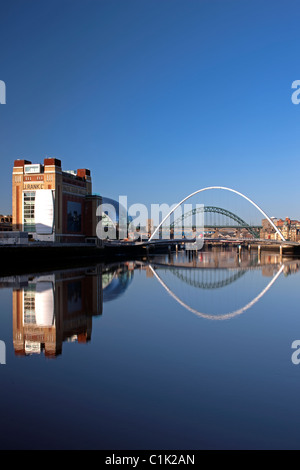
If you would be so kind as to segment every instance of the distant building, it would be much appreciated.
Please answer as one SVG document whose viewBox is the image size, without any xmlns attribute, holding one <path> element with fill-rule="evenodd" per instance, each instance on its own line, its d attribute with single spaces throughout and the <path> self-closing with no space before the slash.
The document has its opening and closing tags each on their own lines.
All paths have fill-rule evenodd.
<svg viewBox="0 0 300 470">
<path fill-rule="evenodd" d="M 0 215 L 0 231 L 11 231 L 12 229 L 12 215 Z"/>
<path fill-rule="evenodd" d="M 272 220 L 275 225 L 280 231 L 286 240 L 295 241 L 300 242 L 300 221 L 296 220 L 293 220 L 288 217 L 285 218 L 285 220 L 281 219 L 276 219 L 272 217 Z M 280 239 L 279 235 L 271 225 L 267 219 L 262 219 L 262 228 L 260 231 L 260 239 L 278 240 Z"/>
<path fill-rule="evenodd" d="M 79 169 L 75 171 L 63 171 L 60 159 L 54 158 L 45 158 L 43 164 L 34 164 L 26 160 L 15 160 L 13 169 L 12 192 L 12 230 L 28 232 L 30 238 L 41 241 L 77 242 L 83 242 L 89 237 L 96 237 L 96 226 L 101 217 L 96 215 L 97 207 L 101 204 L 102 198 L 92 194 L 92 182 L 90 169 Z"/>
</svg>

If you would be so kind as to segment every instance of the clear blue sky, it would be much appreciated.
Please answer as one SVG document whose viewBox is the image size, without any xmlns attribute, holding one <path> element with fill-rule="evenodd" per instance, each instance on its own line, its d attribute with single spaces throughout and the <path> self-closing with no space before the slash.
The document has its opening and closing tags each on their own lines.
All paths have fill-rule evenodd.
<svg viewBox="0 0 300 470">
<path fill-rule="evenodd" d="M 49 156 L 61 158 L 64 169 L 90 168 L 93 176 L 93 191 L 109 197 L 118 198 L 119 194 L 128 196 L 129 203 L 175 203 L 190 192 L 208 185 L 225 185 L 244 192 L 262 206 L 269 215 L 300 218 L 300 107 L 291 103 L 291 83 L 300 78 L 299 46 L 300 42 L 300 2 L 295 0 L 6 0 L 0 0 L 0 79 L 7 83 L 7 105 L 0 105 L 0 155 L 1 161 L 0 184 L 1 197 L 0 212 L 11 212 L 11 176 L 13 161 L 17 158 L 25 158 L 37 163 Z"/>
</svg>

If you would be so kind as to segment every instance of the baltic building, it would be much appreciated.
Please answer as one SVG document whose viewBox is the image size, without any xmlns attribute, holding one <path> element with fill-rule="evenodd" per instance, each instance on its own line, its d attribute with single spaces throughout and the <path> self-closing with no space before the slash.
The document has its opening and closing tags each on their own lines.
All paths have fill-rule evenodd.
<svg viewBox="0 0 300 470">
<path fill-rule="evenodd" d="M 45 158 L 43 164 L 34 164 L 26 160 L 15 160 L 13 169 L 12 196 L 12 218 L 13 230 L 28 233 L 29 238 L 40 241 L 65 242 L 72 242 L 76 243 L 85 242 L 87 238 L 96 237 L 96 228 L 98 221 L 97 208 L 102 202 L 101 197 L 92 194 L 92 182 L 90 169 L 77 169 L 77 171 L 62 171 L 61 160 L 54 158 Z"/>
<path fill-rule="evenodd" d="M 101 266 L 96 267 L 60 271 L 50 274 L 39 275 L 28 277 L 18 277 L 13 288 L 13 342 L 16 355 L 27 356 L 35 353 L 40 354 L 44 352 L 45 356 L 54 358 L 62 353 L 63 343 L 68 342 L 88 343 L 91 339 L 93 318 L 102 314 L 103 295 Z"/>
</svg>

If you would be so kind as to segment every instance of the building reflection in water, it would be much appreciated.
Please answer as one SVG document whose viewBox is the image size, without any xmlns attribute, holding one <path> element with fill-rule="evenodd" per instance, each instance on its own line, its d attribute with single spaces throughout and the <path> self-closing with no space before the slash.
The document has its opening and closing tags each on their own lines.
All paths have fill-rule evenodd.
<svg viewBox="0 0 300 470">
<path fill-rule="evenodd" d="M 13 289 L 13 342 L 16 355 L 24 356 L 30 354 L 44 352 L 46 357 L 55 357 L 62 353 L 62 346 L 64 341 L 77 341 L 82 344 L 90 341 L 92 330 L 92 318 L 102 314 L 102 291 L 101 270 L 99 266 L 87 269 L 58 272 L 47 275 L 23 276 L 15 281 L 15 285 Z"/>
<path fill-rule="evenodd" d="M 117 265 L 106 266 L 103 269 L 102 279 L 103 295 L 103 302 L 111 301 L 124 294 L 127 289 L 131 283 L 133 278 L 133 274 L 136 267 L 136 262 L 126 262 L 116 266 Z"/>
<path fill-rule="evenodd" d="M 103 303 L 111 301 L 123 295 L 131 283 L 135 269 L 145 271 L 147 279 L 155 277 L 176 300 L 189 310 L 193 310 L 178 298 L 159 277 L 166 267 L 184 285 L 188 284 L 193 287 L 211 291 L 235 282 L 251 269 L 260 269 L 262 276 L 270 277 L 278 276 L 278 270 L 286 275 L 298 272 L 300 265 L 299 260 L 281 260 L 278 255 L 267 254 L 259 260 L 255 254 L 244 253 L 239 257 L 233 250 L 229 252 L 172 253 L 166 256 L 157 256 L 147 260 L 100 265 L 72 270 L 59 271 L 48 274 L 17 276 L 0 279 L 0 287 L 13 287 L 13 341 L 16 356 L 25 356 L 44 353 L 45 357 L 54 358 L 61 354 L 64 342 L 88 343 L 91 339 L 93 318 L 102 314 Z"/>
<path fill-rule="evenodd" d="M 114 299 L 123 294 L 131 282 L 135 266 L 135 263 L 125 263 L 120 265 L 103 266 L 99 265 L 92 267 L 73 270 L 59 271 L 49 274 L 22 276 L 17 276 L 3 279 L 0 283 L 1 287 L 13 286 L 13 342 L 16 355 L 21 356 L 44 353 L 45 357 L 54 358 L 62 354 L 63 342 L 71 342 L 86 343 L 91 340 L 92 330 L 92 318 L 102 314 L 103 303 Z"/>
</svg>

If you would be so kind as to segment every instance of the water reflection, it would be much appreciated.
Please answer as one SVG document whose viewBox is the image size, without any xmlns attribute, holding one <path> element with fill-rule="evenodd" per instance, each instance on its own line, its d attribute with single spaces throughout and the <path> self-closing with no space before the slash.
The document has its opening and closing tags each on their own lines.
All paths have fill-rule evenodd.
<svg viewBox="0 0 300 470">
<path fill-rule="evenodd" d="M 287 258 L 283 260 L 282 255 L 266 253 L 261 254 L 257 252 L 225 250 L 213 249 L 208 252 L 201 252 L 191 251 L 187 253 L 170 253 L 163 263 L 161 260 L 154 260 L 149 266 L 154 276 L 163 288 L 180 306 L 198 316 L 210 320 L 228 320 L 244 313 L 255 305 L 271 288 L 281 274 L 288 275 L 299 271 L 300 261 Z M 272 277 L 269 282 L 261 287 L 257 276 L 244 276 L 257 270 L 264 277 Z M 246 300 L 243 304 L 242 293 L 249 293 L 253 291 L 250 301 L 244 294 Z M 173 282 L 175 278 L 185 285 L 184 293 L 177 282 Z M 200 307 L 194 308 L 191 304 L 195 297 Z M 235 290 L 223 289 L 236 282 Z M 212 312 L 208 312 L 201 308 L 201 304 L 206 306 Z M 220 312 L 227 304 L 231 305 L 224 313 Z M 205 289 L 213 291 L 209 296 L 204 294 Z M 238 282 L 244 275 L 243 283 Z M 215 290 L 222 289 L 221 295 Z M 181 295 L 177 294 L 176 290 L 181 290 Z"/>
<path fill-rule="evenodd" d="M 111 301 L 120 296 L 125 292 L 131 283 L 133 278 L 133 274 L 136 267 L 136 264 L 132 262 L 128 262 L 117 266 L 113 264 L 114 265 L 107 265 L 104 267 L 104 271 L 102 275 L 103 302 Z"/>
<path fill-rule="evenodd" d="M 154 270 L 151 266 L 153 273 L 159 282 L 169 295 L 177 301 L 181 306 L 200 317 L 211 320 L 227 320 L 232 318 L 245 312 L 249 309 L 264 296 L 284 270 L 284 266 L 282 265 L 267 286 L 249 302 L 242 307 L 224 314 L 210 314 L 202 312 L 190 306 L 174 293 Z M 213 279 L 209 284 L 205 283 L 204 285 L 201 279 L 196 280 L 194 278 L 192 283 L 182 275 L 178 275 L 178 270 L 176 273 L 177 277 L 178 277 L 185 282 L 198 288 L 209 289 L 216 289 L 230 284 L 242 276 L 247 271 L 243 270 L 227 277 L 227 279 L 221 281 Z M 202 272 L 200 272 L 201 276 Z"/>
<path fill-rule="evenodd" d="M 135 266 L 134 262 L 102 266 L 98 265 L 82 269 L 58 271 L 50 274 L 12 276 L 0 279 L 0 287 L 12 287 L 13 303 L 13 341 L 16 356 L 25 356 L 44 353 L 45 357 L 54 358 L 62 353 L 63 342 L 70 342 L 87 343 L 91 340 L 92 328 L 92 319 L 102 314 L 103 302 L 110 301 L 122 295 L 131 283 Z"/>
<path fill-rule="evenodd" d="M 91 341 L 93 318 L 101 315 L 103 311 L 103 303 L 114 301 L 125 293 L 134 280 L 134 271 L 146 272 L 146 278 L 157 281 L 163 289 L 160 294 L 170 295 L 174 301 L 186 310 L 206 319 L 213 320 L 228 320 L 249 310 L 268 292 L 282 273 L 286 275 L 298 272 L 300 265 L 300 260 L 283 259 L 277 254 L 263 254 L 259 258 L 257 253 L 212 250 L 208 252 L 182 252 L 135 261 L 100 265 L 78 269 L 67 270 L 44 274 L 13 276 L 0 279 L 0 287 L 12 287 L 13 304 L 13 342 L 15 354 L 20 357 L 43 353 L 47 357 L 54 358 L 62 354 L 63 342 L 71 342 L 86 343 Z M 262 284 L 263 278 L 269 278 Z"/>
<path fill-rule="evenodd" d="M 62 346 L 64 341 L 77 341 L 81 343 L 89 342 L 91 338 L 93 316 L 102 315 L 102 298 L 101 267 L 93 267 L 82 270 L 75 270 L 60 271 L 50 274 L 19 276 L 6 281 L 12 283 L 13 291 L 13 339 L 15 354 L 21 356 L 44 352 L 46 357 L 56 357 L 62 353 Z"/>
</svg>

